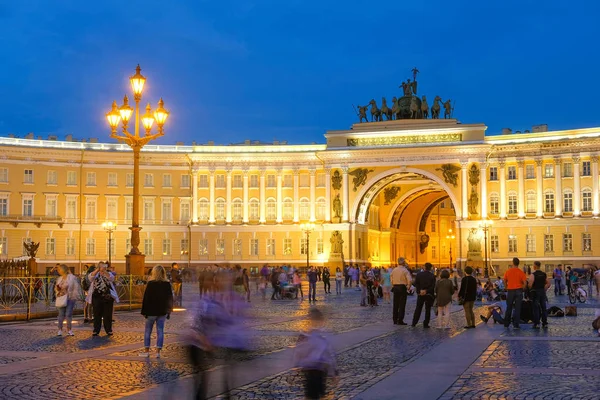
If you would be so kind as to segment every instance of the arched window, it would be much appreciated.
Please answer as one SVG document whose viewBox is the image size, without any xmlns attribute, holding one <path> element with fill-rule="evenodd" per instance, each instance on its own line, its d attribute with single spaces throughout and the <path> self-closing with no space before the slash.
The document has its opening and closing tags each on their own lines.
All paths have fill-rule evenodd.
<svg viewBox="0 0 600 400">
<path fill-rule="evenodd" d="M 325 220 L 326 210 L 326 203 L 325 198 L 320 197 L 316 201 L 316 220 Z"/>
<path fill-rule="evenodd" d="M 592 190 L 589 188 L 584 188 L 582 191 L 582 211 L 585 212 L 589 212 L 593 211 L 592 194 Z"/>
<path fill-rule="evenodd" d="M 555 199 L 554 194 L 552 190 L 547 190 L 544 194 L 545 203 L 544 212 L 547 213 L 554 213 L 555 211 Z"/>
<path fill-rule="evenodd" d="M 241 199 L 237 198 L 233 200 L 232 205 L 233 205 L 232 210 L 232 220 L 235 221 L 241 221 L 243 217 L 243 203 Z"/>
<path fill-rule="evenodd" d="M 491 193 L 489 197 L 490 204 L 489 213 L 493 215 L 498 215 L 499 213 L 499 197 L 497 193 Z"/>
<path fill-rule="evenodd" d="M 571 189 L 565 189 L 563 193 L 563 212 L 573 212 L 573 193 Z"/>
<path fill-rule="evenodd" d="M 275 199 L 273 198 L 269 198 L 266 202 L 266 220 L 272 221 L 276 220 L 277 212 L 277 204 Z"/>
<path fill-rule="evenodd" d="M 198 200 L 198 218 L 201 220 L 208 220 L 209 214 L 209 202 L 206 198 L 202 198 Z"/>
<path fill-rule="evenodd" d="M 509 215 L 513 215 L 518 213 L 517 194 L 516 192 L 509 192 L 508 195 L 508 213 Z"/>
<path fill-rule="evenodd" d="M 526 192 L 526 213 L 536 213 L 537 203 L 537 199 L 535 191 L 531 190 L 530 190 Z"/>
<path fill-rule="evenodd" d="M 258 220 L 259 218 L 259 200 L 255 198 L 251 198 L 249 202 L 249 219 L 252 220 Z"/>
<path fill-rule="evenodd" d="M 218 220 L 224 220 L 225 218 L 225 199 L 223 198 L 217 198 L 215 202 L 215 218 Z"/>
<path fill-rule="evenodd" d="M 283 202 L 283 219 L 286 220 L 293 220 L 294 212 L 294 204 L 292 199 L 290 198 L 285 198 Z"/>
<path fill-rule="evenodd" d="M 309 220 L 310 216 L 310 203 L 308 198 L 301 198 L 300 201 L 299 206 L 300 210 L 299 211 L 300 215 L 299 216 L 300 220 Z"/>
</svg>

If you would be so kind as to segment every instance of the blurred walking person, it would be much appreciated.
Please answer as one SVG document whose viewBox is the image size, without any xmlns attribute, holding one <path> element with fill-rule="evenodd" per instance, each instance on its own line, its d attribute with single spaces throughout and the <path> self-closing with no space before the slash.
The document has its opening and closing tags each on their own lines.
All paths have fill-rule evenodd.
<svg viewBox="0 0 600 400">
<path fill-rule="evenodd" d="M 179 267 L 178 263 L 173 262 L 171 266 L 170 276 L 171 280 L 171 285 L 173 290 L 174 296 L 174 304 L 178 306 L 182 306 L 182 272 Z"/>
<path fill-rule="evenodd" d="M 64 319 L 65 321 L 66 318 L 68 335 L 70 336 L 74 336 L 72 329 L 72 318 L 73 310 L 77 300 L 81 300 L 82 293 L 79 281 L 70 271 L 68 267 L 64 264 L 60 264 L 57 269 L 59 276 L 55 284 L 56 300 L 56 306 L 58 310 L 58 336 L 62 336 Z"/>
<path fill-rule="evenodd" d="M 468 266 L 464 269 L 466 276 L 462 278 L 460 287 L 459 296 L 463 304 L 467 324 L 463 328 L 468 329 L 475 328 L 475 318 L 473 310 L 474 305 L 477 295 L 477 288 L 478 286 L 476 278 L 472 276 L 474 271 L 472 267 Z"/>
<path fill-rule="evenodd" d="M 444 269 L 441 272 L 439 281 L 437 281 L 435 290 L 436 294 L 438 313 L 437 317 L 438 321 L 437 328 L 444 329 L 450 329 L 450 314 L 452 301 L 452 297 L 454 293 L 454 285 L 450 279 L 450 274 L 448 270 Z"/>
<path fill-rule="evenodd" d="M 338 266 L 336 269 L 335 279 L 336 289 L 336 295 L 338 294 L 342 294 L 342 284 L 344 277 L 343 279 L 343 274 L 340 268 Z"/>
<path fill-rule="evenodd" d="M 167 318 L 168 320 L 173 309 L 173 290 L 171 284 L 167 278 L 165 269 L 160 265 L 156 265 L 152 270 L 151 275 L 146 287 L 143 298 L 141 314 L 145 317 L 144 350 L 140 355 L 144 357 L 149 357 L 151 337 L 154 325 L 156 325 L 157 336 L 156 353 L 156 357 L 160 358 L 164 340 L 164 329 Z"/>
</svg>

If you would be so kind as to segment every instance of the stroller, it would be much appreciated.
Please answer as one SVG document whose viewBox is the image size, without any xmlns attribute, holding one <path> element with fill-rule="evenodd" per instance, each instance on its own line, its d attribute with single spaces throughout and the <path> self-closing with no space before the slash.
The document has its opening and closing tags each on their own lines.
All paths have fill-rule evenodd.
<svg viewBox="0 0 600 400">
<path fill-rule="evenodd" d="M 280 297 L 282 299 L 293 299 L 297 297 L 297 289 L 294 285 L 290 285 L 289 284 L 281 286 Z"/>
</svg>

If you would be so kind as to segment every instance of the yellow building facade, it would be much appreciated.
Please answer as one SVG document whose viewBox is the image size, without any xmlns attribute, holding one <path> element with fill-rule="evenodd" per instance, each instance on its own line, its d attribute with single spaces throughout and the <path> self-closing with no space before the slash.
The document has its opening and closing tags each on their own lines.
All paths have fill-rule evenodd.
<svg viewBox="0 0 600 400">
<path fill-rule="evenodd" d="M 392 265 L 402 255 L 414 266 L 428 261 L 437 266 L 472 265 L 483 269 L 487 255 L 491 273 L 501 273 L 516 255 L 527 265 L 538 259 L 549 270 L 559 263 L 576 266 L 595 264 L 600 256 L 594 245 L 600 241 L 598 155 L 600 151 L 600 128 L 549 132 L 541 126 L 539 132 L 486 136 L 484 124 L 465 124 L 451 120 L 404 120 L 356 124 L 349 130 L 326 132 L 326 144 L 312 145 L 263 144 L 248 142 L 243 145 L 148 145 L 142 151 L 140 183 L 141 250 L 146 256 L 146 266 L 176 262 L 197 266 L 219 263 L 237 263 L 254 268 L 264 263 L 306 265 L 307 254 L 310 264 L 336 266 L 345 263 Z M 133 175 L 131 150 L 123 144 L 0 137 L 0 253 L 5 260 L 24 256 L 23 241 L 40 242 L 38 274 L 59 261 L 80 270 L 84 264 L 108 259 L 109 244 L 101 223 L 111 221 L 117 224 L 111 251 L 116 270 L 124 273 L 130 233 Z M 300 225 L 306 221 L 316 224 L 307 242 Z M 484 230 L 484 221 L 492 221 L 489 229 Z"/>
</svg>

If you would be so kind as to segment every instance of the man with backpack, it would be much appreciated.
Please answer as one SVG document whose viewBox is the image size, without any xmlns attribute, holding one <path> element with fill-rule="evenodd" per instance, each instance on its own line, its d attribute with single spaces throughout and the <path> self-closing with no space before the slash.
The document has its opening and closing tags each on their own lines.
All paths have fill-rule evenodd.
<svg viewBox="0 0 600 400">
<path fill-rule="evenodd" d="M 530 289 L 530 296 L 533 301 L 533 329 L 539 329 L 540 319 L 540 310 L 541 312 L 541 320 L 543 328 L 547 328 L 548 324 L 547 317 L 547 301 L 546 290 L 552 285 L 545 272 L 541 271 L 541 263 L 538 261 L 534 261 L 534 272 L 528 277 L 528 285 Z"/>
</svg>

